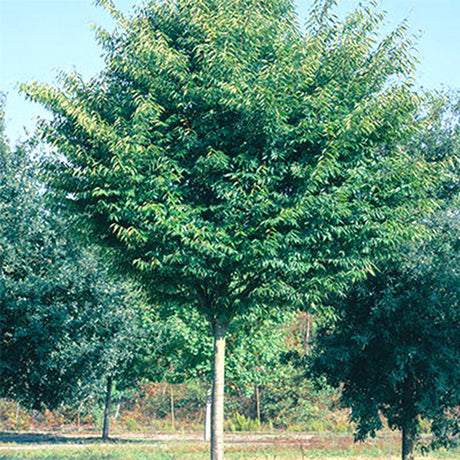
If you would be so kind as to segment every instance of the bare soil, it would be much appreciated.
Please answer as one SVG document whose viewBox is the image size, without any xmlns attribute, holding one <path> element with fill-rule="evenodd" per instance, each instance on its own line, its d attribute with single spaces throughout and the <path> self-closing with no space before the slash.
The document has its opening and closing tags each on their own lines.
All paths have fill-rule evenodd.
<svg viewBox="0 0 460 460">
<path fill-rule="evenodd" d="M 350 447 L 353 443 L 353 438 L 347 434 L 325 434 L 274 432 L 270 433 L 264 432 L 258 433 L 252 432 L 250 433 L 225 433 L 225 443 L 228 448 L 234 447 L 259 446 L 257 447 L 274 446 L 300 448 L 308 450 L 334 447 L 338 449 Z M 2 431 L 0 435 L 0 449 L 11 448 L 13 443 L 18 449 L 22 446 L 29 448 L 33 445 L 42 446 L 46 445 L 79 446 L 102 443 L 100 436 L 94 433 L 44 432 L 12 432 Z M 187 433 L 115 433 L 106 443 L 127 444 L 158 445 L 176 442 L 191 444 L 204 444 L 202 433 L 191 432 Z M 388 442 L 389 439 L 396 440 L 395 436 L 386 434 L 377 439 L 369 442 L 373 444 L 380 442 Z"/>
</svg>

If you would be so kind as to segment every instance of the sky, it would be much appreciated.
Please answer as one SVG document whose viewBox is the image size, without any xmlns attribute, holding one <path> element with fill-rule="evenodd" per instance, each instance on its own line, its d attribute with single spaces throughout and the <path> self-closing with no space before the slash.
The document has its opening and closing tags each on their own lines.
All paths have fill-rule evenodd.
<svg viewBox="0 0 460 460">
<path fill-rule="evenodd" d="M 102 69 L 103 63 L 100 50 L 94 38 L 92 23 L 112 30 L 114 22 L 103 9 L 96 7 L 91 0 L 0 0 L 0 91 L 7 94 L 6 111 L 6 133 L 12 144 L 25 137 L 25 130 L 33 131 L 37 116 L 46 116 L 44 110 L 36 104 L 27 101 L 16 91 L 16 83 L 36 80 L 54 84 L 58 69 L 69 70 L 76 69 L 87 79 Z M 427 89 L 460 88 L 460 0 L 380 0 L 380 8 L 387 12 L 387 30 L 394 28 L 404 19 L 408 18 L 413 33 L 422 32 L 417 44 L 420 63 L 417 69 L 416 80 L 418 85 Z M 343 15 L 358 5 L 358 0 L 339 0 L 336 14 Z M 124 13 L 129 13 L 138 0 L 114 0 L 117 7 Z M 295 0 L 300 16 L 304 20 L 311 5 L 311 0 Z"/>
</svg>

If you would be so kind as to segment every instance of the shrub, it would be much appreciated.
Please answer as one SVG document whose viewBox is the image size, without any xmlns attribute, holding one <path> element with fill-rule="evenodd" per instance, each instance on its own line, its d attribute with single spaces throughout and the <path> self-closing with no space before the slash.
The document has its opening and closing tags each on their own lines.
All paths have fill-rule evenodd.
<svg viewBox="0 0 460 460">
<path fill-rule="evenodd" d="M 258 431 L 259 427 L 259 424 L 257 420 L 253 420 L 238 413 L 236 413 L 234 417 L 229 421 L 227 423 L 227 429 L 232 432 L 241 432 Z"/>
</svg>

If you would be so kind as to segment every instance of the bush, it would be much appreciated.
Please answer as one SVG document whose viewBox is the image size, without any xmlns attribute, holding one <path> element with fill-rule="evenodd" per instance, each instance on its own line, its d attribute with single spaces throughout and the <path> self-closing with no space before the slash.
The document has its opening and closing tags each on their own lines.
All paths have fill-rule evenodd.
<svg viewBox="0 0 460 460">
<path fill-rule="evenodd" d="M 231 420 L 227 422 L 227 429 L 232 432 L 241 432 L 258 431 L 259 427 L 258 421 L 250 419 L 250 418 L 240 414 L 236 413 L 234 417 Z"/>
</svg>

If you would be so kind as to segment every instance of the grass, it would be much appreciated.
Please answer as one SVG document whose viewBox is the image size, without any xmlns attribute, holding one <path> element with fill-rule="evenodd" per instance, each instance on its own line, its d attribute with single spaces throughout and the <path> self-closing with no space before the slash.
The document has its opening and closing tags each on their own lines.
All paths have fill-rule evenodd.
<svg viewBox="0 0 460 460">
<path fill-rule="evenodd" d="M 203 446 L 198 448 L 187 445 L 171 445 L 166 448 L 158 448 L 158 446 L 118 445 L 94 445 L 90 446 L 70 446 L 66 447 L 60 446 L 45 446 L 22 448 L 15 451 L 15 446 L 11 446 L 7 451 L 0 451 L 0 459 L 15 459 L 80 460 L 139 460 L 143 459 L 156 460 L 199 460 L 208 458 L 207 449 Z M 396 453 L 384 453 L 377 450 L 371 450 L 359 452 L 351 450 L 346 452 L 342 451 L 325 452 L 324 450 L 315 450 L 302 453 L 299 449 L 281 450 L 277 447 L 260 450 L 255 449 L 251 452 L 239 450 L 227 449 L 226 454 L 226 459 L 249 459 L 256 460 L 281 459 L 304 460 L 308 459 L 335 460 L 345 459 L 352 460 L 399 460 L 400 456 Z M 460 453 L 437 452 L 433 454 L 424 456 L 416 456 L 416 459 L 431 460 L 455 460 L 460 459 Z"/>
<path fill-rule="evenodd" d="M 46 437 L 37 442 L 29 437 L 8 439 L 0 436 L 0 459 L 83 460 L 200 460 L 209 458 L 208 450 L 209 446 L 197 438 L 184 441 L 173 439 L 154 440 L 146 438 L 136 439 L 126 439 L 105 443 L 93 438 L 57 438 L 53 441 Z M 394 437 L 384 437 L 364 443 L 353 444 L 349 435 L 316 435 L 310 438 L 306 435 L 298 436 L 286 433 L 280 433 L 272 437 L 261 434 L 251 435 L 230 435 L 227 441 L 226 460 L 306 460 L 311 459 L 320 460 L 399 460 L 399 440 Z M 416 454 L 416 460 L 460 460 L 460 451 L 439 451 L 426 455 Z"/>
</svg>

